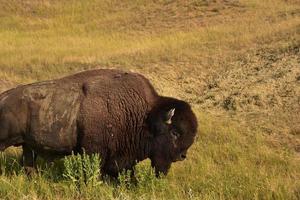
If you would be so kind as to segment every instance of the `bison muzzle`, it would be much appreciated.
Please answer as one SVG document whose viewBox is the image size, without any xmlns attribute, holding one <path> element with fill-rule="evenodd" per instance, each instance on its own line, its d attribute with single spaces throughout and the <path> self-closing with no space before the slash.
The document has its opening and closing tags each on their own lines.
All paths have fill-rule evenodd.
<svg viewBox="0 0 300 200">
<path fill-rule="evenodd" d="M 197 120 L 188 103 L 174 98 L 160 96 L 146 78 L 140 74 L 106 69 L 97 69 L 83 72 L 59 79 L 19 86 L 0 94 L 0 151 L 4 150 L 10 146 L 23 146 L 23 163 L 25 167 L 32 167 L 37 155 L 44 157 L 72 154 L 72 152 L 81 153 L 83 148 L 87 154 L 99 153 L 102 159 L 101 173 L 116 177 L 121 170 L 132 170 L 136 163 L 150 157 L 152 166 L 155 170 L 156 174 L 168 172 L 172 162 L 185 160 L 188 148 L 193 144 L 197 129 Z"/>
</svg>

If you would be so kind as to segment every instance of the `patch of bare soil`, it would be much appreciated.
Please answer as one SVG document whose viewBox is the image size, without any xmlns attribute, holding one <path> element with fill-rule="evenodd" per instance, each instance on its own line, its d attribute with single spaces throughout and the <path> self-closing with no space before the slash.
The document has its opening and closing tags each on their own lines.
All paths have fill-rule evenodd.
<svg viewBox="0 0 300 200">
<path fill-rule="evenodd" d="M 233 63 L 224 72 L 212 75 L 209 79 L 198 102 L 204 110 L 218 110 L 229 114 L 234 118 L 241 122 L 246 124 L 252 128 L 258 129 L 270 136 L 270 141 L 275 145 L 283 144 L 292 147 L 300 153 L 300 39 L 286 47 L 277 49 L 273 47 L 265 47 L 250 53 L 244 57 Z"/>
</svg>

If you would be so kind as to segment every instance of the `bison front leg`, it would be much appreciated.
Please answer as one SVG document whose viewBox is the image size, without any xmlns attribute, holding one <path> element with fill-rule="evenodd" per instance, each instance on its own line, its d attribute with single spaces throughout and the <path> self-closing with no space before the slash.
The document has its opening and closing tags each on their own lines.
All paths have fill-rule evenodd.
<svg viewBox="0 0 300 200">
<path fill-rule="evenodd" d="M 21 160 L 22 158 L 21 162 L 24 168 L 27 175 L 28 175 L 32 174 L 35 170 L 35 163 L 37 156 L 36 152 L 31 148 L 27 145 L 26 144 L 22 146 L 23 150 L 23 154 Z"/>
</svg>

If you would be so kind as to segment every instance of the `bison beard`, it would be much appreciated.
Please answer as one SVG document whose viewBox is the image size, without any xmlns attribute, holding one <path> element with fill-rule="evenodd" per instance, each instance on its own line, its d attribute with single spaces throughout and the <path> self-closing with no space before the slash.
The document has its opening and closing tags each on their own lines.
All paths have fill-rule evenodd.
<svg viewBox="0 0 300 200">
<path fill-rule="evenodd" d="M 188 103 L 174 98 L 159 96 L 147 79 L 140 74 L 123 72 L 118 70 L 101 69 L 83 72 L 59 79 L 20 86 L 0 94 L 0 151 L 10 146 L 23 146 L 23 163 L 25 167 L 32 167 L 37 155 L 46 158 L 69 154 L 73 151 L 79 153 L 84 149 L 88 154 L 99 153 L 102 159 L 101 172 L 116 177 L 121 170 L 133 169 L 137 162 L 150 158 L 157 175 L 161 173 L 167 174 L 172 162 L 185 159 L 187 150 L 193 143 L 197 130 L 197 120 Z"/>
</svg>

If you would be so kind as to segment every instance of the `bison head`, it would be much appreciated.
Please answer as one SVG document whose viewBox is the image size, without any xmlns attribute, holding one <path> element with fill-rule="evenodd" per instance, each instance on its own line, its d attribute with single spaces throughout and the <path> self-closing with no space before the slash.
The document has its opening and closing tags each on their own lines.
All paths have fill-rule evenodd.
<svg viewBox="0 0 300 200">
<path fill-rule="evenodd" d="M 156 175 L 159 175 L 159 173 L 167 174 L 172 162 L 181 161 L 186 158 L 187 151 L 194 141 L 195 136 L 197 131 L 197 120 L 189 105 L 186 102 L 174 99 L 168 98 L 156 107 L 151 111 L 149 119 L 150 131 L 153 136 L 151 147 L 150 157 L 152 166 L 155 168 Z"/>
</svg>

